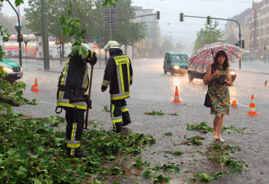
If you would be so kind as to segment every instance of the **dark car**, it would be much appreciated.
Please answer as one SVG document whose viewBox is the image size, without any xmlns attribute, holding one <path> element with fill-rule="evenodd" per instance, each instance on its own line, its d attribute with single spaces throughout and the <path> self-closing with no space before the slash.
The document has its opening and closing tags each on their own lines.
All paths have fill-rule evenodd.
<svg viewBox="0 0 269 184">
<path fill-rule="evenodd" d="M 189 81 L 192 81 L 194 78 L 203 79 L 206 73 L 206 71 L 203 72 L 203 73 L 195 71 L 189 70 L 188 68 L 188 77 Z M 236 71 L 234 69 L 230 68 L 231 78 L 232 76 L 232 78 L 233 83 L 236 77 Z"/>
<path fill-rule="evenodd" d="M 2 58 L 3 62 L 0 61 L 0 66 L 1 66 L 3 71 L 4 71 L 9 75 L 5 76 L 5 79 L 11 83 L 12 84 L 17 80 L 21 78 L 22 78 L 23 74 L 22 67 L 17 63 L 10 59 L 6 58 Z"/>
</svg>

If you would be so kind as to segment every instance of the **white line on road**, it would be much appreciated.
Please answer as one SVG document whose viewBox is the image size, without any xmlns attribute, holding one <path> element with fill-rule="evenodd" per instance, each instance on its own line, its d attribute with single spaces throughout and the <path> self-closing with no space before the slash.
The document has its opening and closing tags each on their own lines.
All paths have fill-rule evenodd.
<svg viewBox="0 0 269 184">
<path fill-rule="evenodd" d="M 245 107 L 250 107 L 239 103 L 236 103 L 239 105 Z"/>
<path fill-rule="evenodd" d="M 38 101 L 41 103 L 48 104 L 56 106 L 56 103 L 51 103 L 42 101 Z"/>
</svg>

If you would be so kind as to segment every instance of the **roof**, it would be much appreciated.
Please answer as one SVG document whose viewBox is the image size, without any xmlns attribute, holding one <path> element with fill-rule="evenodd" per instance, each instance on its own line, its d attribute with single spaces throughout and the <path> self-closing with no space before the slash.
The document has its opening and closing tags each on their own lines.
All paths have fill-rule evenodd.
<svg viewBox="0 0 269 184">
<path fill-rule="evenodd" d="M 166 52 L 172 55 L 187 55 L 187 54 L 181 51 L 179 52 L 171 51 L 173 52 Z"/>
</svg>

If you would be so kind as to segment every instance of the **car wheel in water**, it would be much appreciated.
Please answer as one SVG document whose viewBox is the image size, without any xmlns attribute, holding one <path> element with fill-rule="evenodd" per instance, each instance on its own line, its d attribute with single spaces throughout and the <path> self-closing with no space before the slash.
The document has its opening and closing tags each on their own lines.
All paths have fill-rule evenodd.
<svg viewBox="0 0 269 184">
<path fill-rule="evenodd" d="M 189 81 L 193 81 L 193 78 L 190 71 L 188 74 L 188 77 Z"/>
</svg>

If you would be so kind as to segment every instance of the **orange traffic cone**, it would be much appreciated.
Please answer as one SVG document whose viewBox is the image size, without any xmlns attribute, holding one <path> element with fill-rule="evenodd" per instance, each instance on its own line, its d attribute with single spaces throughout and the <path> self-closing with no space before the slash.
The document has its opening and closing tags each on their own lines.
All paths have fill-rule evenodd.
<svg viewBox="0 0 269 184">
<path fill-rule="evenodd" d="M 180 102 L 179 97 L 177 85 L 175 91 L 174 100 L 172 102 L 176 103 L 180 103 L 181 101 Z"/>
<path fill-rule="evenodd" d="M 39 92 L 40 90 L 38 87 L 37 78 L 35 78 L 34 86 L 33 84 L 32 87 L 32 91 L 35 92 Z"/>
<path fill-rule="evenodd" d="M 265 87 L 267 87 L 267 79 L 264 84 Z"/>
<path fill-rule="evenodd" d="M 258 115 L 258 113 L 256 111 L 254 100 L 254 95 L 252 95 L 251 98 L 250 109 L 248 113 L 246 114 L 251 115 Z"/>
<path fill-rule="evenodd" d="M 235 109 L 237 106 L 236 100 L 233 100 L 232 105 Z"/>
</svg>

